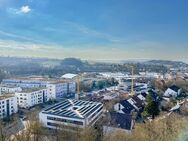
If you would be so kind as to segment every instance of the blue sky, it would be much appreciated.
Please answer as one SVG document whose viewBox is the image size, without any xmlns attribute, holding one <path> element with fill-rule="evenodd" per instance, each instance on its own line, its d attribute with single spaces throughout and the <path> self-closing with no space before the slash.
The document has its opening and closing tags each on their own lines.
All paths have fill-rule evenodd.
<svg viewBox="0 0 188 141">
<path fill-rule="evenodd" d="M 159 59 L 182 60 L 188 60 L 188 7 L 187 9 L 188 1 L 186 0 L 105 0 L 0 0 L 0 55 L 7 56 L 42 57 L 57 58 L 74 57 L 91 60 L 115 60 L 138 59 Z"/>
</svg>

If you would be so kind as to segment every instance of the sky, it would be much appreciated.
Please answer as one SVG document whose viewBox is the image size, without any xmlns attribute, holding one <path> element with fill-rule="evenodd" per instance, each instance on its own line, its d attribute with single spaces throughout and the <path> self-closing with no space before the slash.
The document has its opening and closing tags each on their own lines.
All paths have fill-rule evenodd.
<svg viewBox="0 0 188 141">
<path fill-rule="evenodd" d="M 119 60 L 142 59 L 188 60 L 188 5 L 188 0 L 0 0 L 0 56 L 38 57 L 59 58 L 73 57 L 90 60 Z"/>
</svg>

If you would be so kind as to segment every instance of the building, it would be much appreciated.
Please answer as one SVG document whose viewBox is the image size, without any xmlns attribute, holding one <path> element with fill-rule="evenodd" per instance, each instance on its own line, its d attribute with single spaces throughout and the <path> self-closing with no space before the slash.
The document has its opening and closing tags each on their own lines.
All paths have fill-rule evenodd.
<svg viewBox="0 0 188 141">
<path fill-rule="evenodd" d="M 145 101 L 148 94 L 146 93 L 142 93 L 138 95 L 136 95 L 126 100 L 123 100 L 118 103 L 117 102 L 114 106 L 114 111 L 119 113 L 128 114 L 132 114 L 134 112 L 142 112 L 144 108 L 145 104 Z"/>
<path fill-rule="evenodd" d="M 105 78 L 114 78 L 118 80 L 122 80 L 120 79 L 124 78 L 128 77 L 128 73 L 123 73 L 119 72 L 115 73 L 107 72 L 103 72 L 99 74 L 101 75 Z"/>
<path fill-rule="evenodd" d="M 175 85 L 173 85 L 167 89 L 164 94 L 165 97 L 171 97 L 175 98 L 180 95 L 181 91 L 181 89 Z"/>
<path fill-rule="evenodd" d="M 124 101 L 121 101 L 118 103 L 114 105 L 114 111 L 118 112 L 119 113 L 130 114 L 135 111 L 136 111 L 136 110 L 133 105 L 128 102 L 127 100 L 122 100 Z"/>
<path fill-rule="evenodd" d="M 8 117 L 15 113 L 17 113 L 18 109 L 17 104 L 17 100 L 15 96 L 11 94 L 7 94 L 5 95 L 0 95 L 0 119 Z"/>
<path fill-rule="evenodd" d="M 29 108 L 36 105 L 44 103 L 46 100 L 47 102 L 47 89 L 45 88 L 38 89 L 34 88 L 36 89 L 32 88 L 34 89 L 23 89 L 23 91 L 21 92 L 16 92 L 15 95 L 17 98 L 17 102 L 19 107 L 24 108 Z"/>
<path fill-rule="evenodd" d="M 22 90 L 20 87 L 8 85 L 2 85 L 1 83 L 0 88 L 0 93 L 10 93 L 21 92 Z"/>
<path fill-rule="evenodd" d="M 77 78 L 77 74 L 74 74 L 68 73 L 61 76 L 62 79 L 71 79 L 71 80 L 75 78 L 76 76 Z"/>
<path fill-rule="evenodd" d="M 8 85 L 12 87 L 20 87 L 24 89 L 33 89 L 38 88 L 36 89 L 43 88 L 47 88 L 48 96 L 47 94 L 47 99 L 61 99 L 67 97 L 73 97 L 76 91 L 76 82 L 70 80 L 66 80 L 60 81 L 46 79 L 39 77 L 30 77 L 26 78 L 22 78 L 8 79 L 3 79 L 2 81 L 2 85 Z"/>
<path fill-rule="evenodd" d="M 107 92 L 102 95 L 103 96 L 103 100 L 106 101 L 110 101 L 119 97 L 119 94 L 115 92 Z"/>
<path fill-rule="evenodd" d="M 102 114 L 103 110 L 103 104 L 98 102 L 85 101 L 69 99 L 63 99 L 62 101 L 44 110 L 39 113 L 39 118 L 45 127 L 50 128 L 55 128 L 63 126 L 68 127 L 86 128 L 85 127 L 91 126 L 97 122 L 100 118 Z"/>
<path fill-rule="evenodd" d="M 116 133 L 119 132 L 123 132 L 128 133 L 132 131 L 134 124 L 133 120 L 131 115 L 124 114 L 115 112 L 111 112 L 108 117 L 109 117 L 109 121 L 108 124 L 103 126 L 103 133 L 104 135 L 108 135 L 113 133 L 116 132 Z"/>
<path fill-rule="evenodd" d="M 4 79 L 2 80 L 2 84 L 8 85 L 15 86 L 23 88 L 35 88 L 46 87 L 46 86 L 48 82 L 44 80 L 37 79 L 27 78 L 15 78 L 11 79 Z"/>
<path fill-rule="evenodd" d="M 68 95 L 72 96 L 72 94 L 75 94 L 76 92 L 76 82 L 72 82 L 74 81 L 71 82 L 71 81 L 66 84 L 68 85 L 67 89 L 68 87 L 67 93 L 68 91 L 67 95 L 70 96 Z"/>
<path fill-rule="evenodd" d="M 48 100 L 51 99 L 57 99 L 57 100 L 68 97 L 74 96 L 74 95 L 76 91 L 76 83 L 74 82 L 56 81 L 58 82 L 52 82 L 48 84 L 47 85 Z"/>
</svg>

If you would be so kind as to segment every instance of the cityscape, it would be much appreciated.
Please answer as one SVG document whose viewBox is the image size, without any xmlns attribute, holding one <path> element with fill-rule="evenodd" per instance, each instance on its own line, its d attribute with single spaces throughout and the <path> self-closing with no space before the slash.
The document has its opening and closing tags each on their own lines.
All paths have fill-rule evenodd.
<svg viewBox="0 0 188 141">
<path fill-rule="evenodd" d="M 187 31 L 188 27 L 187 8 L 188 1 L 182 0 L 176 1 L 164 0 L 153 1 L 145 0 L 141 1 L 125 0 L 97 0 L 93 1 L 73 0 L 0 0 L 0 121 L 0 141 L 188 141 L 188 59 L 187 55 L 188 49 Z"/>
</svg>

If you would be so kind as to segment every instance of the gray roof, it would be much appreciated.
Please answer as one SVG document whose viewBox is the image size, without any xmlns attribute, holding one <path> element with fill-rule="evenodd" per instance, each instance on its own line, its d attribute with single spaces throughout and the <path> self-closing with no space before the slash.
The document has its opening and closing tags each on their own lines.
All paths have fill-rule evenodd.
<svg viewBox="0 0 188 141">
<path fill-rule="evenodd" d="M 169 87 L 170 89 L 176 92 L 178 92 L 179 88 L 180 89 L 178 86 L 174 85 L 171 85 L 173 86 Z"/>
<path fill-rule="evenodd" d="M 118 126 L 120 128 L 128 130 L 132 130 L 133 123 L 132 120 L 132 116 L 131 115 L 114 112 L 111 112 L 110 114 L 111 118 L 111 122 L 110 123 L 114 125 L 114 124 Z"/>
<path fill-rule="evenodd" d="M 62 101 L 50 107 L 43 110 L 42 113 L 46 114 L 59 116 L 64 117 L 74 118 L 78 118 L 82 119 L 87 117 L 91 114 L 96 110 L 100 108 L 103 108 L 103 104 L 98 102 L 84 101 L 80 100 L 68 99 L 63 99 Z"/>
</svg>

